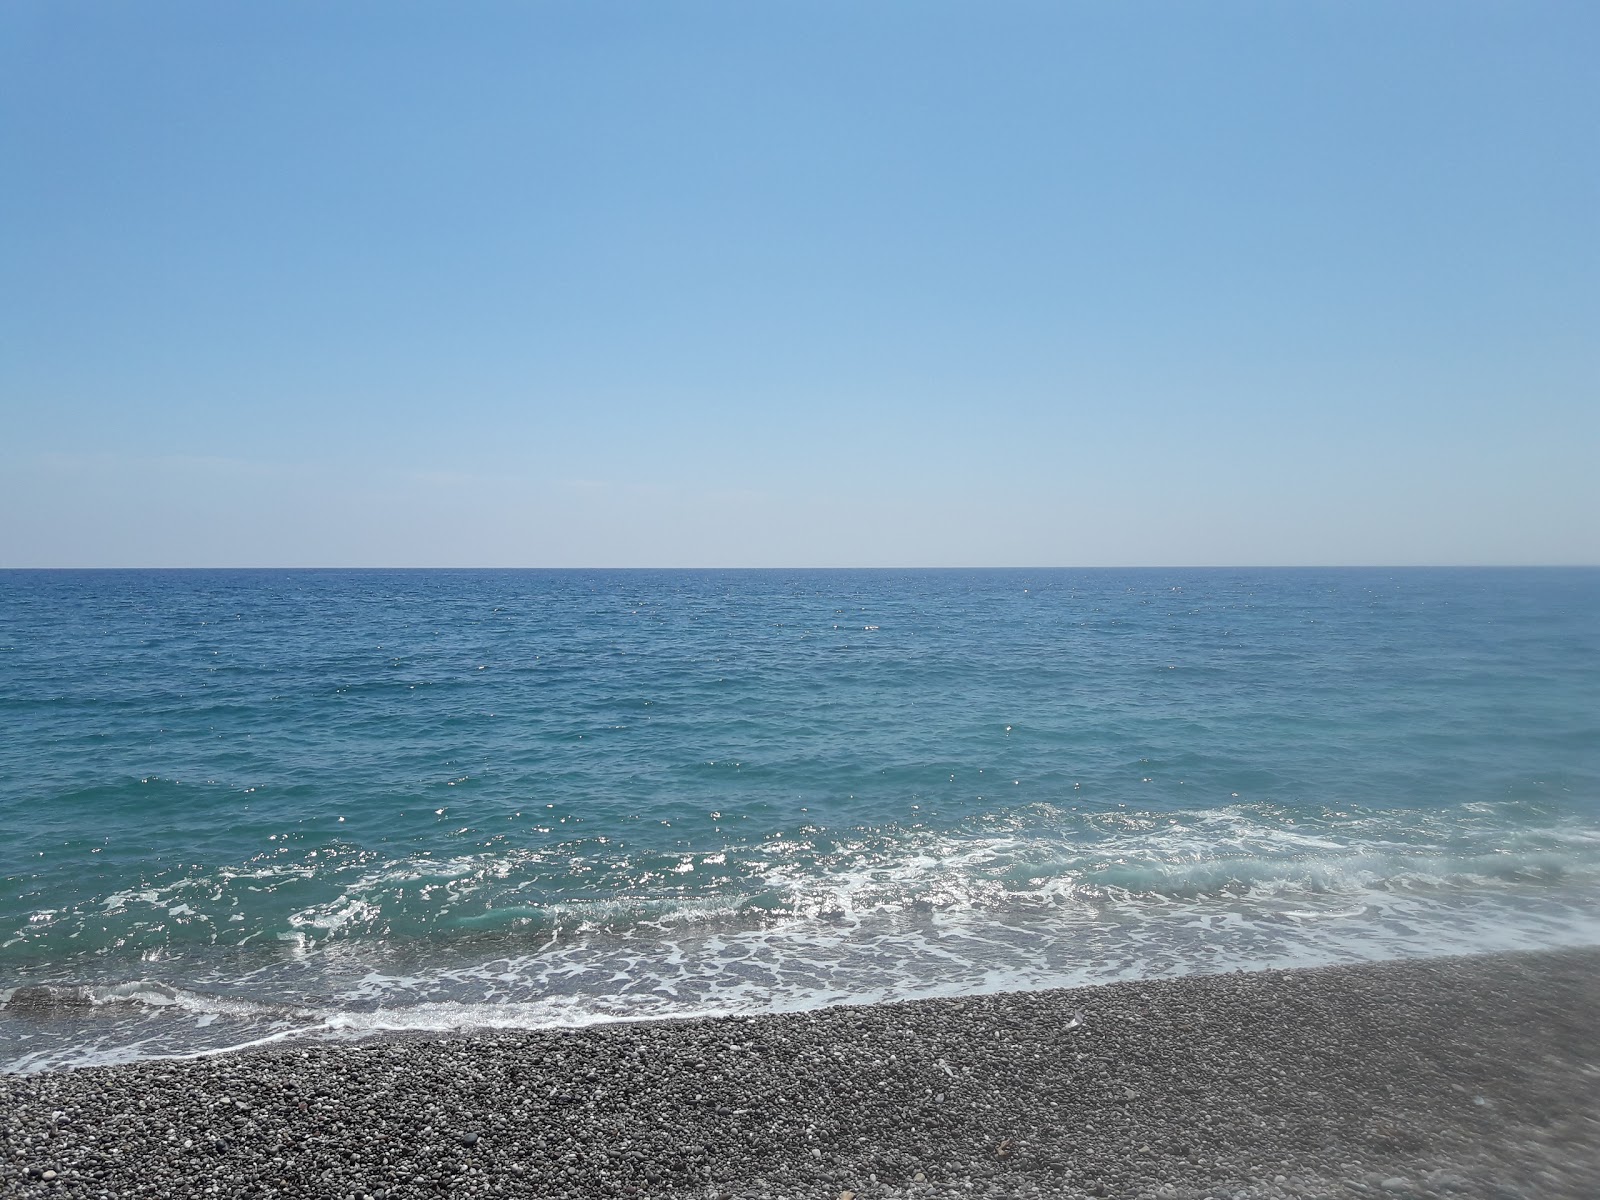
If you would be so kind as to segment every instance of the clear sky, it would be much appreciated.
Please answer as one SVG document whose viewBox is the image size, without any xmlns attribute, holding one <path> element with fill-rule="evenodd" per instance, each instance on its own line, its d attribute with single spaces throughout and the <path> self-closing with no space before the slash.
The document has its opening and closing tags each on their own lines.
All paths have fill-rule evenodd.
<svg viewBox="0 0 1600 1200">
<path fill-rule="evenodd" d="M 1600 562 L 1600 4 L 1454 0 L 1170 3 L 887 0 L 248 4 L 7 0 L 0 17 L 0 565 L 1045 565 Z"/>
</svg>

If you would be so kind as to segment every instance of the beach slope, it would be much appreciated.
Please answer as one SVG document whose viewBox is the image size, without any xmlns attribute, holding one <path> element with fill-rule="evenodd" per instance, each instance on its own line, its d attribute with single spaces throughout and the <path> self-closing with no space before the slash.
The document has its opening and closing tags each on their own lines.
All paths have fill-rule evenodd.
<svg viewBox="0 0 1600 1200">
<path fill-rule="evenodd" d="M 201 1059 L 0 1078 L 0 1194 L 24 1196 L 322 1196 L 817 1197 L 1303 1197 L 1334 1196 L 1597 1197 L 1600 1187 L 1600 948 L 1122 983 L 1093 988 L 827 1009 L 808 1013 L 347 1045 L 300 1045 Z"/>
</svg>

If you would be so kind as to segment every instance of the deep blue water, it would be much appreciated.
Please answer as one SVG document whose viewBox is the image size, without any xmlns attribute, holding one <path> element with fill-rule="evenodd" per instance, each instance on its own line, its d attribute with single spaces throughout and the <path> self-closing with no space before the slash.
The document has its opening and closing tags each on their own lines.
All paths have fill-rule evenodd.
<svg viewBox="0 0 1600 1200">
<path fill-rule="evenodd" d="M 356 571 L 0 572 L 0 999 L 40 984 L 0 1011 L 0 1070 L 223 1048 L 264 1038 L 357 1036 L 372 1029 L 515 1025 L 776 1008 L 1248 967 L 1600 941 L 1600 570 L 1179 570 L 1122 571 Z"/>
</svg>

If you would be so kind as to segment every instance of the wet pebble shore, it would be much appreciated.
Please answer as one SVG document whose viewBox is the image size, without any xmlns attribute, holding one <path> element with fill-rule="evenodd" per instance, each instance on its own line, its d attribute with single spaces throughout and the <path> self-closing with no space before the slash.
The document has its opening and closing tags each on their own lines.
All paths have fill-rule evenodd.
<svg viewBox="0 0 1600 1200">
<path fill-rule="evenodd" d="M 1449 1196 L 1551 1200 L 1600 1196 L 1600 949 L 1118 983 L 1108 987 L 839 1008 L 810 1013 L 349 1045 L 300 1045 L 194 1060 L 0 1078 L 0 1195 L 34 1197 L 696 1197 L 873 1200 L 890 1197 L 1370 1197 Z"/>
</svg>

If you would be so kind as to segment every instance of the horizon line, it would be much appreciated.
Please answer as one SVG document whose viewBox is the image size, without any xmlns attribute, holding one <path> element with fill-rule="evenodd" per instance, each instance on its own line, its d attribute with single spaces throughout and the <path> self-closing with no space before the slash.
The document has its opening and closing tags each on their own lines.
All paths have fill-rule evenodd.
<svg viewBox="0 0 1600 1200">
<path fill-rule="evenodd" d="M 440 572 L 451 571 L 628 571 L 649 572 L 706 571 L 1088 571 L 1183 570 L 1583 570 L 1600 568 L 1600 562 L 1326 563 L 1308 562 L 1280 564 L 1238 563 L 1144 564 L 973 564 L 951 565 L 890 564 L 859 565 L 821 564 L 756 565 L 459 565 L 357 565 L 353 564 L 241 565 L 126 565 L 14 566 L 0 565 L 0 572 L 227 571 L 246 572 L 276 571 L 299 572 L 336 571 Z"/>
</svg>

